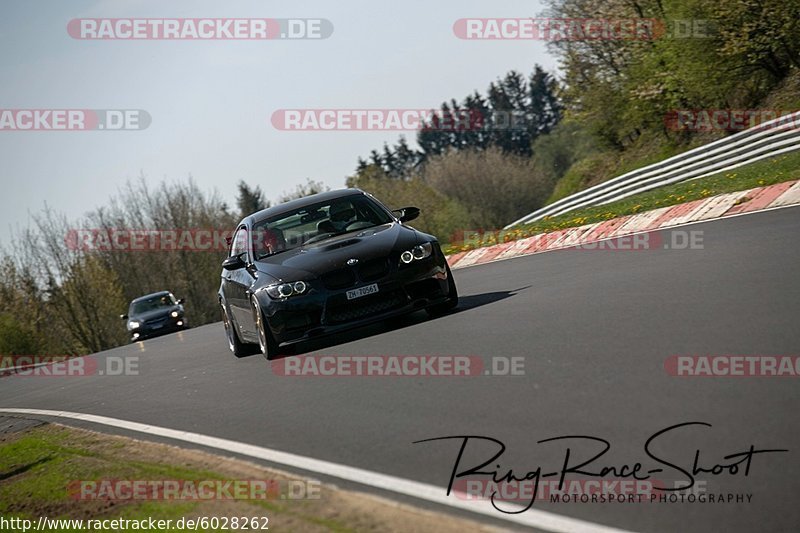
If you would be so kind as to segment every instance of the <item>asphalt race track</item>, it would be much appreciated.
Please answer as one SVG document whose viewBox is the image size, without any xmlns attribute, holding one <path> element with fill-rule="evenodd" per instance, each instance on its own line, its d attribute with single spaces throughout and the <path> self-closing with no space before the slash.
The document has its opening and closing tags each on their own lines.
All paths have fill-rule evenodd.
<svg viewBox="0 0 800 533">
<path fill-rule="evenodd" d="M 482 435 L 501 440 L 508 447 L 501 464 L 522 474 L 538 467 L 560 469 L 566 448 L 589 459 L 599 446 L 586 440 L 538 445 L 535 441 L 566 435 L 596 436 L 610 441 L 611 451 L 591 465 L 654 464 L 644 451 L 645 440 L 659 430 L 685 422 L 707 422 L 714 427 L 690 426 L 674 431 L 657 441 L 658 455 L 690 470 L 699 448 L 702 466 L 722 465 L 724 456 L 755 449 L 787 448 L 790 452 L 755 455 L 748 474 L 699 475 L 708 493 L 751 494 L 750 503 L 536 503 L 535 508 L 604 525 L 639 531 L 791 531 L 800 523 L 796 496 L 800 491 L 800 398 L 797 377 L 674 377 L 665 372 L 665 360 L 672 355 L 800 355 L 800 208 L 794 207 L 683 227 L 682 231 L 703 231 L 703 250 L 562 250 L 454 271 L 463 300 L 458 312 L 430 321 L 422 312 L 392 323 L 369 327 L 340 338 L 303 347 L 308 353 L 336 355 L 467 355 L 524 359 L 524 375 L 456 377 L 288 377 L 274 374 L 269 362 L 259 355 L 238 360 L 228 352 L 220 323 L 108 351 L 98 356 L 139 356 L 139 376 L 41 377 L 10 376 L 0 379 L 0 407 L 62 410 L 100 415 L 230 439 L 440 486 L 445 492 L 460 441 L 411 442 L 448 435 Z M 475 446 L 463 461 L 491 457 Z M 671 482 L 681 478 L 673 469 L 653 477 Z"/>
</svg>

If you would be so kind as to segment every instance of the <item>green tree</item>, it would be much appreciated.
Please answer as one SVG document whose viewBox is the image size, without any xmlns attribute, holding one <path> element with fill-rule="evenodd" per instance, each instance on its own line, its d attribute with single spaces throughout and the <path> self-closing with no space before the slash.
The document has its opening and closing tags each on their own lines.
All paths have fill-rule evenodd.
<svg viewBox="0 0 800 533">
<path fill-rule="evenodd" d="M 534 153 L 532 163 L 534 172 L 541 181 L 544 190 L 551 191 L 559 179 L 577 162 L 598 151 L 597 143 L 592 135 L 573 119 L 560 122 L 550 133 L 539 136 L 534 142 L 532 149 Z"/>
<path fill-rule="evenodd" d="M 260 185 L 252 188 L 242 180 L 237 184 L 238 192 L 237 200 L 236 200 L 239 213 L 242 218 L 258 211 L 265 209 L 270 205 L 269 201 L 265 200 Z"/>
<path fill-rule="evenodd" d="M 431 117 L 419 130 L 415 136 L 419 150 L 412 150 L 403 136 L 394 148 L 385 143 L 382 151 L 372 150 L 368 159 L 358 158 L 356 172 L 363 173 L 370 164 L 380 168 L 388 178 L 410 179 L 415 173 L 420 172 L 430 158 L 442 155 L 453 150 L 484 150 L 492 146 L 498 147 L 506 153 L 528 157 L 532 155 L 531 144 L 540 135 L 547 133 L 558 123 L 562 115 L 558 84 L 552 76 L 537 65 L 528 79 L 517 71 L 511 71 L 488 86 L 486 97 L 476 91 L 466 97 L 460 102 L 454 99 L 442 103 L 437 111 L 431 110 Z"/>
<path fill-rule="evenodd" d="M 162 290 L 171 290 L 178 298 L 186 298 L 187 317 L 192 325 L 199 325 L 220 319 L 217 299 L 220 265 L 226 254 L 223 236 L 232 233 L 239 219 L 225 209 L 225 204 L 216 192 L 207 193 L 199 189 L 192 180 L 169 182 L 163 181 L 154 187 L 142 179 L 136 182 L 129 182 L 108 205 L 89 214 L 86 226 L 111 232 L 118 228 L 150 230 L 190 237 L 200 234 L 195 231 L 212 232 L 214 245 L 207 249 L 202 249 L 189 239 L 186 246 L 176 250 L 128 251 L 105 250 L 91 253 L 100 257 L 118 276 L 127 302 L 141 295 Z"/>
<path fill-rule="evenodd" d="M 321 182 L 308 179 L 305 184 L 298 184 L 293 191 L 283 193 L 278 199 L 278 203 L 283 203 L 295 199 L 301 198 L 330 190 L 330 188 Z"/>
<path fill-rule="evenodd" d="M 24 322 L 14 315 L 7 313 L 2 313 L 0 316 L 0 358 L 7 355 L 36 355 L 40 354 L 40 343 L 37 338 L 36 334 L 31 325 Z"/>
</svg>

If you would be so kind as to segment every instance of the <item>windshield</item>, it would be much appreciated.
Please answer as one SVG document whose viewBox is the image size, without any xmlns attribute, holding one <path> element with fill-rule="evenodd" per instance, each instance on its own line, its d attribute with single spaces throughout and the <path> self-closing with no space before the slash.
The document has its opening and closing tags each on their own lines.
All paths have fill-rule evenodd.
<svg viewBox="0 0 800 533">
<path fill-rule="evenodd" d="M 133 315 L 140 314 L 161 309 L 170 308 L 178 304 L 172 293 L 163 295 L 153 296 L 147 299 L 134 301 L 130 304 L 129 315 Z"/>
<path fill-rule="evenodd" d="M 299 247 L 312 242 L 318 242 L 334 236 L 393 222 L 392 216 L 378 203 L 366 195 L 351 195 L 308 206 L 257 222 L 253 227 L 254 254 L 257 259 Z"/>
</svg>

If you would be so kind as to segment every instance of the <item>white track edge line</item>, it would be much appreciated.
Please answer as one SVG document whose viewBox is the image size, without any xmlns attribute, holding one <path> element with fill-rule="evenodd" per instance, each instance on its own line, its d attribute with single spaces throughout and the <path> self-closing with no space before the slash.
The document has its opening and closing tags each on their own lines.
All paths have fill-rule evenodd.
<svg viewBox="0 0 800 533">
<path fill-rule="evenodd" d="M 516 515 L 504 514 L 491 507 L 488 501 L 471 501 L 459 500 L 455 495 L 447 496 L 444 488 L 357 468 L 221 438 L 102 416 L 64 411 L 17 408 L 0 408 L 0 413 L 31 415 L 73 419 L 187 442 L 228 452 L 255 458 L 360 484 L 496 519 L 555 533 L 571 533 L 577 531 L 591 533 L 629 533 L 624 530 L 535 509 L 531 509 Z"/>
</svg>

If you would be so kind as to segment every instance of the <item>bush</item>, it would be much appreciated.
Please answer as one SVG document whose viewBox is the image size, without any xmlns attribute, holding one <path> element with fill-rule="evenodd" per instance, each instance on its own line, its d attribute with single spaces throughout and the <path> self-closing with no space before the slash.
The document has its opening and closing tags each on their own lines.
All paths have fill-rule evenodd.
<svg viewBox="0 0 800 533">
<path fill-rule="evenodd" d="M 390 179 L 378 167 L 372 167 L 358 175 L 348 179 L 348 186 L 357 187 L 372 194 L 390 209 L 412 206 L 421 208 L 421 216 L 412 222 L 413 227 L 437 237 L 441 243 L 445 244 L 449 242 L 462 231 L 474 227 L 470 211 L 456 201 L 441 194 L 417 177 L 409 180 Z"/>
<path fill-rule="evenodd" d="M 472 229 L 495 229 L 506 225 L 541 206 L 549 190 L 547 177 L 537 172 L 530 158 L 505 154 L 499 148 L 490 148 L 484 151 L 452 151 L 430 159 L 423 170 L 422 177 L 425 183 L 442 195 L 455 200 L 469 210 Z"/>
</svg>

